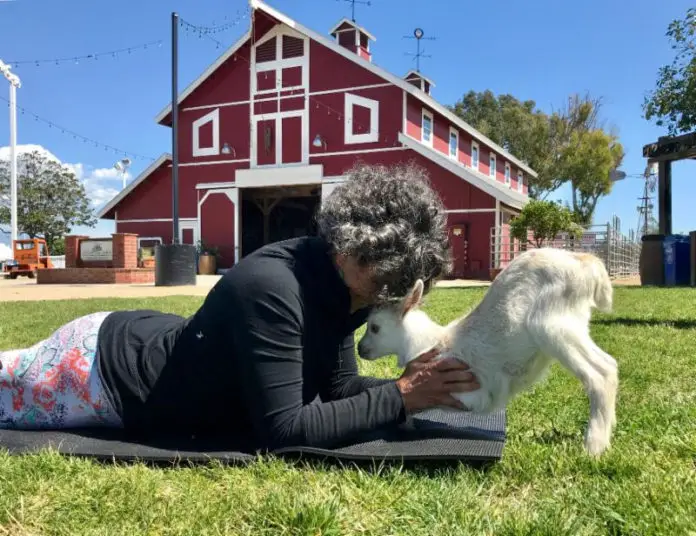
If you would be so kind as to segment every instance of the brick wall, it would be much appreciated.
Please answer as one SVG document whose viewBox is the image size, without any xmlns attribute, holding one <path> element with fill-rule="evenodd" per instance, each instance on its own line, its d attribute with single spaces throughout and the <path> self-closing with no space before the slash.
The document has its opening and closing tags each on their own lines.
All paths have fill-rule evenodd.
<svg viewBox="0 0 696 536">
<path fill-rule="evenodd" d="M 37 276 L 37 284 L 147 284 L 154 283 L 155 279 L 155 273 L 154 269 L 142 268 L 66 268 L 64 269 L 51 269 L 39 270 Z"/>
<path fill-rule="evenodd" d="M 86 239 L 89 237 L 82 235 L 69 235 L 65 237 L 65 269 L 78 267 L 80 266 L 79 251 L 79 244 L 82 239 Z"/>
<path fill-rule="evenodd" d="M 137 268 L 137 252 L 138 254 L 137 239 L 138 235 L 129 233 L 116 233 L 112 235 L 113 239 L 113 267 L 130 269 Z"/>
</svg>

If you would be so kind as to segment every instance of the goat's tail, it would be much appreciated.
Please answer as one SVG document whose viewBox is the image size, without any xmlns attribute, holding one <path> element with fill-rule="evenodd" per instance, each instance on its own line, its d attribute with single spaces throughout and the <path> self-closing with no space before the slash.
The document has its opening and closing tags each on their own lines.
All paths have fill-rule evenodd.
<svg viewBox="0 0 696 536">
<path fill-rule="evenodd" d="M 593 290 L 593 300 L 597 309 L 603 312 L 608 313 L 612 311 L 613 305 L 613 286 L 604 262 L 596 256 L 591 254 L 584 257 L 589 269 L 591 287 Z"/>
</svg>

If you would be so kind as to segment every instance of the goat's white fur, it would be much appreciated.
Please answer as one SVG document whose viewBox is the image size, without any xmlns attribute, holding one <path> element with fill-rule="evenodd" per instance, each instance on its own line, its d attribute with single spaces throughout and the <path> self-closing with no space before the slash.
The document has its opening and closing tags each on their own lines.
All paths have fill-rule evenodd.
<svg viewBox="0 0 696 536">
<path fill-rule="evenodd" d="M 480 388 L 472 392 L 453 393 L 470 411 L 480 413 L 492 412 L 505 407 L 510 399 L 542 379 L 555 358 L 582 382 L 590 403 L 590 416 L 584 439 L 585 448 L 591 455 L 600 455 L 609 447 L 616 422 L 615 407 L 618 384 L 618 368 L 615 359 L 599 348 L 590 337 L 589 325 L 592 307 L 608 313 L 612 310 L 613 287 L 603 262 L 594 255 L 549 248 L 529 250 L 518 256 L 494 280 L 481 302 L 468 314 L 444 326 L 437 324 L 418 306 L 423 295 L 423 281 L 418 281 L 410 293 L 399 305 L 375 309 L 368 319 L 366 333 L 357 345 L 360 358 L 371 360 L 396 353 L 400 367 L 431 348 L 439 346 L 445 349 L 438 357 L 455 357 L 467 363 L 479 382 Z"/>
</svg>

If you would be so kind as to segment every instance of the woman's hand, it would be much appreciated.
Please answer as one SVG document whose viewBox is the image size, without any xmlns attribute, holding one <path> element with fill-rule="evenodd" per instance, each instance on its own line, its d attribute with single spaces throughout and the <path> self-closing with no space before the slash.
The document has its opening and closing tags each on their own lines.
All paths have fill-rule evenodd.
<svg viewBox="0 0 696 536">
<path fill-rule="evenodd" d="M 449 406 L 461 409 L 467 409 L 449 393 L 456 392 L 474 391 L 480 387 L 473 374 L 468 371 L 468 365 L 458 360 L 451 358 L 437 360 L 433 359 L 442 352 L 442 348 L 434 348 L 408 363 L 402 375 L 396 382 L 397 386 L 403 397 L 407 414 L 437 406 Z"/>
</svg>

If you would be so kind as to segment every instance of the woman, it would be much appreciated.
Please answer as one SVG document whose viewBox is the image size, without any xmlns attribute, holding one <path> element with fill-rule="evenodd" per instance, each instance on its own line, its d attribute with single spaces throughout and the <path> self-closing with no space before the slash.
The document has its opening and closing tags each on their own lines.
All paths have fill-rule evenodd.
<svg viewBox="0 0 696 536">
<path fill-rule="evenodd" d="M 449 248 L 443 208 L 422 170 L 409 166 L 358 166 L 324 203 L 317 216 L 318 236 L 293 239 L 263 247 L 245 258 L 223 276 L 191 318 L 147 310 L 104 312 L 77 318 L 31 348 L 0 353 L 0 427 L 55 428 L 95 426 L 122 427 L 137 434 L 225 434 L 244 448 L 262 450 L 294 445 L 327 445 L 381 426 L 401 423 L 409 413 L 439 405 L 460 406 L 448 393 L 478 388 L 466 366 L 449 360 L 433 361 L 434 351 L 411 363 L 397 380 L 359 377 L 354 350 L 354 330 L 363 324 L 372 306 L 403 296 L 420 277 L 428 286 L 449 267 Z"/>
</svg>

